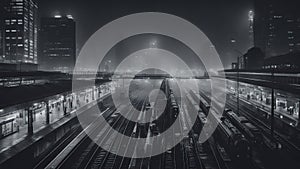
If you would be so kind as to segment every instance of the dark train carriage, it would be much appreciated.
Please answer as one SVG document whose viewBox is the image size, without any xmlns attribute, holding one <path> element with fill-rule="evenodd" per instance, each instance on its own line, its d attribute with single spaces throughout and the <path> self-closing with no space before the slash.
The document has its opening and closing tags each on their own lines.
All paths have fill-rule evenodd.
<svg viewBox="0 0 300 169">
<path fill-rule="evenodd" d="M 222 119 L 221 117 L 221 122 L 217 128 L 215 135 L 218 141 L 218 142 L 222 144 L 233 159 L 242 160 L 247 160 L 251 158 L 251 147 L 249 142 L 248 141 L 240 131 L 234 126 L 233 126 L 229 120 L 223 117 Z"/>
<path fill-rule="evenodd" d="M 226 112 L 225 110 L 224 116 L 228 119 L 229 119 L 232 124 L 238 128 L 241 132 L 241 133 L 245 135 L 245 137 L 253 143 L 262 143 L 262 135 L 259 129 L 252 124 L 248 119 L 242 116 L 239 116 L 236 114 L 231 110 L 227 110 Z"/>
</svg>

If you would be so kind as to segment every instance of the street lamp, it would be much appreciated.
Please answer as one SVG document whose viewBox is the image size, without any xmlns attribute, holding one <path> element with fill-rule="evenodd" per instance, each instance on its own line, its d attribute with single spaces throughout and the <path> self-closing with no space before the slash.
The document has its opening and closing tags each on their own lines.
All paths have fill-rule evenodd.
<svg viewBox="0 0 300 169">
<path fill-rule="evenodd" d="M 272 82 L 271 80 L 272 85 L 271 92 L 271 136 L 274 137 L 274 119 L 275 111 L 274 113 L 275 109 L 274 111 L 275 107 L 275 100 L 274 85 L 275 85 L 274 80 L 274 70 L 271 66 L 271 76 Z"/>
<path fill-rule="evenodd" d="M 236 88 L 237 92 L 236 92 L 237 94 L 237 112 L 238 116 L 240 114 L 239 111 L 239 74 L 240 64 L 240 60 L 243 56 L 244 54 L 240 51 L 236 49 L 233 50 L 240 55 L 237 56 L 237 68 L 236 66 L 237 72 L 237 80 L 236 78 L 237 84 L 237 90 Z M 235 39 L 231 39 L 231 43 L 236 43 L 236 40 Z"/>
<path fill-rule="evenodd" d="M 157 46 L 157 40 L 154 40 L 150 42 L 150 48 L 156 48 Z"/>
<path fill-rule="evenodd" d="M 239 76 L 240 62 L 240 58 L 244 56 L 243 55 L 242 52 L 241 52 L 237 50 L 234 51 L 237 51 L 240 55 L 241 53 L 241 56 L 237 56 L 237 114 L 239 114 L 239 99 L 240 101 L 239 94 L 240 94 L 239 91 Z"/>
<path fill-rule="evenodd" d="M 62 16 L 60 15 L 54 15 L 54 18 L 62 18 Z"/>
</svg>

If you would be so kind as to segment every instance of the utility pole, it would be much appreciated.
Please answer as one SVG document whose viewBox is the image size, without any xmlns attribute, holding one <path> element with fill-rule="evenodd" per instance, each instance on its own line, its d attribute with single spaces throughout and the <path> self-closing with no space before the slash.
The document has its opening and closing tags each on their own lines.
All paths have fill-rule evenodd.
<svg viewBox="0 0 300 169">
<path fill-rule="evenodd" d="M 271 135 L 273 138 L 274 134 L 274 116 L 275 102 L 274 87 L 275 83 L 274 85 L 274 72 L 272 67 L 271 77 L 272 81 L 271 84 L 272 82 L 271 95 Z"/>
<path fill-rule="evenodd" d="M 298 103 L 298 119 L 300 119 L 300 100 Z"/>
<path fill-rule="evenodd" d="M 240 99 L 239 96 L 239 81 L 240 81 L 239 77 L 240 71 L 239 73 L 240 65 L 240 58 L 243 57 L 244 54 L 240 51 L 236 49 L 233 50 L 240 55 L 237 56 L 237 78 L 236 76 L 237 80 L 236 78 L 237 84 L 236 88 L 237 92 L 236 91 L 237 95 L 237 114 L 240 115 L 239 106 Z M 235 44 L 237 42 L 235 41 L 237 40 L 233 39 L 232 38 L 231 43 Z"/>
<path fill-rule="evenodd" d="M 239 65 L 240 67 L 239 55 L 237 58 L 237 114 L 240 115 L 239 106 L 239 100 L 240 102 L 239 93 Z"/>
<path fill-rule="evenodd" d="M 34 112 L 33 107 L 30 107 L 26 109 L 28 118 L 28 135 L 31 136 L 33 135 L 33 110 Z"/>
<path fill-rule="evenodd" d="M 45 115 L 46 113 L 46 123 L 47 125 L 50 124 L 50 110 L 49 101 L 45 100 L 46 111 Z"/>
</svg>

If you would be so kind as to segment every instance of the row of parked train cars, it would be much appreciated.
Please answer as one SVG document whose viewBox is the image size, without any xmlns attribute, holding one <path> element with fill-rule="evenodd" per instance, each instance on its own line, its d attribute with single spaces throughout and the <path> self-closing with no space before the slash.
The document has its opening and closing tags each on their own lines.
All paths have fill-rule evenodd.
<svg viewBox="0 0 300 169">
<path fill-rule="evenodd" d="M 161 85 L 160 90 L 164 92 L 165 95 L 167 100 L 165 109 L 161 116 L 153 122 L 150 126 L 151 132 L 153 128 L 153 130 L 156 134 L 158 132 L 155 130 L 159 130 L 159 132 L 163 132 L 169 128 L 176 120 L 178 116 L 179 112 L 179 108 L 177 100 L 174 94 L 174 92 L 172 88 L 171 89 L 169 79 L 168 81 L 167 79 L 163 81 Z M 164 98 L 157 98 L 159 102 L 160 100 L 158 99 L 166 99 Z"/>
<path fill-rule="evenodd" d="M 246 161 L 250 161 L 252 154 L 252 146 L 255 144 L 262 144 L 262 135 L 259 129 L 255 126 L 243 116 L 239 116 L 230 109 L 225 109 L 223 115 L 220 119 L 220 123 L 217 128 L 214 134 L 214 138 L 220 145 L 224 147 L 226 151 L 233 160 L 236 160 L 241 162 Z M 200 117 L 207 117 L 210 107 L 210 106 L 200 95 L 199 104 L 201 111 L 199 111 Z M 194 93 L 193 95 L 197 97 Z"/>
</svg>

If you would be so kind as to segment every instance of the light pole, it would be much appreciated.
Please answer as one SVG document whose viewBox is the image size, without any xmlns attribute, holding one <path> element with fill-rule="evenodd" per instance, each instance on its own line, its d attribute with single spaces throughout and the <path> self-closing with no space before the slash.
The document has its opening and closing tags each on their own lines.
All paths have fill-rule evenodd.
<svg viewBox="0 0 300 169">
<path fill-rule="evenodd" d="M 274 82 L 274 71 L 272 67 L 271 70 L 271 76 L 272 80 L 271 84 L 272 82 L 271 95 L 271 136 L 274 137 L 274 116 L 275 102 L 274 87 L 275 83 Z"/>
<path fill-rule="evenodd" d="M 236 80 L 237 82 L 237 90 L 236 88 L 237 92 L 236 92 L 237 94 L 237 114 L 240 115 L 239 108 L 239 104 L 240 100 L 239 95 L 239 76 L 240 62 L 240 58 L 243 57 L 243 53 L 236 49 L 234 51 L 240 54 L 242 56 L 237 56 L 237 76 Z"/>
<path fill-rule="evenodd" d="M 157 48 L 157 42 L 158 44 L 157 40 L 154 40 L 150 42 L 150 48 Z"/>
</svg>

